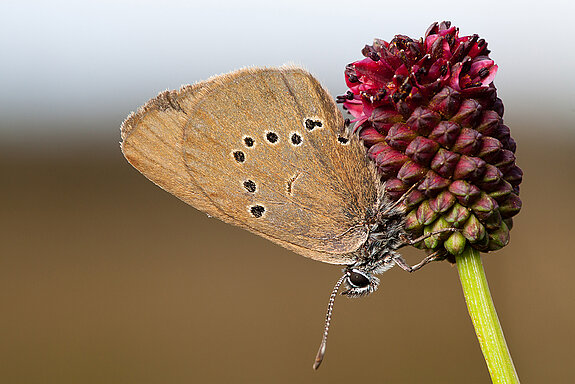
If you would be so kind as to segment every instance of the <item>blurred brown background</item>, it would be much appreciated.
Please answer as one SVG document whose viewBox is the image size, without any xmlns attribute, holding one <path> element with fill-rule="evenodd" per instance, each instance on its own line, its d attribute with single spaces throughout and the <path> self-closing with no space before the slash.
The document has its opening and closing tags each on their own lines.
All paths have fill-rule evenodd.
<svg viewBox="0 0 575 384">
<path fill-rule="evenodd" d="M 23 41 L 14 43 L 3 76 L 0 164 L 2 213 L 0 223 L 0 382 L 5 383 L 184 383 L 209 382 L 319 383 L 376 381 L 394 383 L 484 383 L 490 380 L 463 300 L 456 269 L 445 263 L 436 263 L 413 275 L 395 268 L 384 275 L 379 292 L 362 300 L 337 299 L 326 359 L 318 373 L 310 369 L 321 337 L 328 296 L 341 268 L 306 259 L 246 232 L 209 218 L 148 182 L 123 159 L 119 150 L 119 124 L 129 112 L 161 90 L 246 65 L 276 65 L 296 59 L 317 74 L 336 95 L 345 91 L 341 73 L 346 63 L 359 58 L 361 47 L 375 36 L 388 39 L 398 32 L 420 37 L 433 20 L 452 19 L 465 34 L 478 33 L 487 38 L 501 69 L 495 81 L 506 104 L 506 121 L 518 143 L 518 163 L 525 172 L 521 193 L 524 208 L 516 219 L 509 247 L 483 258 L 489 284 L 519 376 L 526 383 L 568 383 L 573 381 L 574 304 L 573 203 L 575 149 L 573 83 L 561 86 L 558 94 L 546 88 L 547 83 L 520 75 L 524 69 L 519 57 L 530 43 L 512 40 L 539 10 L 518 18 L 479 21 L 464 12 L 448 14 L 423 6 L 407 24 L 380 25 L 369 18 L 341 37 L 336 27 L 350 20 L 343 3 L 333 2 L 330 13 L 303 2 L 267 8 L 255 0 L 237 8 L 224 2 L 206 6 L 171 2 L 162 9 L 151 3 L 120 2 L 80 7 L 63 1 L 60 8 L 42 8 L 41 3 L 22 6 L 9 2 L 1 14 L 13 13 L 12 19 L 39 16 L 29 37 L 19 35 L 16 27 L 9 32 Z M 298 47 L 290 27 L 315 16 L 319 29 L 304 31 L 309 40 Z M 552 63 L 548 75 L 558 76 L 573 65 L 572 54 Z M 262 46 L 262 30 L 284 50 L 274 56 Z M 418 250 L 405 250 L 405 257 L 413 264 L 423 256 Z M 50 41 L 56 53 L 41 49 L 36 39 Z M 567 14 L 551 6 L 555 13 L 537 15 L 545 20 Z M 196 30 L 208 22 L 219 26 L 203 34 Z M 154 31 L 161 36 L 147 42 L 150 52 L 140 45 Z M 344 47 L 326 37 L 347 39 Z M 49 17 L 64 14 L 61 25 Z M 376 6 L 376 2 L 358 2 L 358 6 Z"/>
</svg>

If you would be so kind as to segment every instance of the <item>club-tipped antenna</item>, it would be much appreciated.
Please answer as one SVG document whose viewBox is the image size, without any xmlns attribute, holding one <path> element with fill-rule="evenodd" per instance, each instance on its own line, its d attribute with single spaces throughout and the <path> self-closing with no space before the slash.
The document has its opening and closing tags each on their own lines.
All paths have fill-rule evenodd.
<svg viewBox="0 0 575 384">
<path fill-rule="evenodd" d="M 329 299 L 324 331 L 321 343 L 313 365 L 313 369 L 317 370 L 322 362 L 326 351 L 326 347 L 328 334 L 335 300 L 339 289 L 344 280 L 348 275 L 348 273 L 346 273 L 338 280 L 334 287 Z"/>
</svg>

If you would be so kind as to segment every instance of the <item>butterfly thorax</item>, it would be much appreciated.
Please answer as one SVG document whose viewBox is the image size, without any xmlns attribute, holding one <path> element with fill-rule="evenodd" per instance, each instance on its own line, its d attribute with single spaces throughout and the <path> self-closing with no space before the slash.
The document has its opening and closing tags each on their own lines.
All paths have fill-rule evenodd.
<svg viewBox="0 0 575 384">
<path fill-rule="evenodd" d="M 347 288 L 342 294 L 353 297 L 366 295 L 376 290 L 379 284 L 379 279 L 373 275 L 383 273 L 395 265 L 394 257 L 398 255 L 397 250 L 406 244 L 408 236 L 404 228 L 405 220 L 404 205 L 397 205 L 384 196 L 373 214 L 367 221 L 369 230 L 368 236 L 361 248 L 357 262 L 344 270 L 348 277 L 345 281 Z M 352 277 L 354 277 L 360 281 L 354 285 Z"/>
</svg>

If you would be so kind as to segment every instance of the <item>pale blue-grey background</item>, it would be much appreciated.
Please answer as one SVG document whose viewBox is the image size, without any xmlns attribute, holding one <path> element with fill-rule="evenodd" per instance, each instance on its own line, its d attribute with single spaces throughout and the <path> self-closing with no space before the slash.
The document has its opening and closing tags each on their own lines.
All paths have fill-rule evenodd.
<svg viewBox="0 0 575 384">
<path fill-rule="evenodd" d="M 361 1 L 266 1 L 148 1 L 115 0 L 97 1 L 21 1 L 5 0 L 0 3 L 0 134 L 4 145 L 39 144 L 43 146 L 59 147 L 80 142 L 98 142 L 118 136 L 117 127 L 127 114 L 159 91 L 198 81 L 213 75 L 246 66 L 274 66 L 291 62 L 305 66 L 321 80 L 334 96 L 345 91 L 342 70 L 347 63 L 361 58 L 360 49 L 375 37 L 389 40 L 398 32 L 416 38 L 422 35 L 432 21 L 450 20 L 459 27 L 462 35 L 477 33 L 488 41 L 493 58 L 500 67 L 495 83 L 506 106 L 506 120 L 516 136 L 562 135 L 574 140 L 575 92 L 573 25 L 574 5 L 568 1 L 486 1 L 467 2 L 418 0 L 405 2 Z"/>
</svg>

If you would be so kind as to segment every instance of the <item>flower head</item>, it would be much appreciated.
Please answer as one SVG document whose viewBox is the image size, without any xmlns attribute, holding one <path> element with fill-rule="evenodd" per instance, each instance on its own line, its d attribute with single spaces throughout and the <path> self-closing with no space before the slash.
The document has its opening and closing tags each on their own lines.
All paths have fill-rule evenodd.
<svg viewBox="0 0 575 384">
<path fill-rule="evenodd" d="M 345 78 L 349 91 L 337 99 L 354 118 L 354 128 L 368 149 L 369 156 L 375 162 L 385 184 L 386 191 L 392 199 L 398 199 L 416 185 L 406 198 L 407 213 L 406 228 L 415 237 L 430 233 L 441 232 L 419 243 L 419 247 L 434 251 L 445 250 L 447 256 L 461 254 L 467 245 L 482 251 L 498 250 L 508 243 L 512 219 L 520 210 L 519 188 L 522 178 L 522 171 L 515 163 L 516 144 L 503 120 L 503 104 L 493 83 L 498 67 L 490 57 L 487 43 L 476 35 L 459 37 L 459 31 L 448 22 L 431 24 L 423 38 L 417 40 L 398 34 L 389 42 L 376 39 L 372 45 L 366 45 L 362 51 L 365 58 L 348 65 L 345 70 Z M 456 232 L 440 231 L 456 227 Z"/>
</svg>

